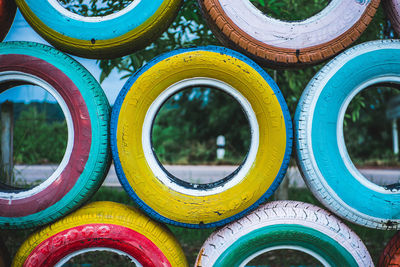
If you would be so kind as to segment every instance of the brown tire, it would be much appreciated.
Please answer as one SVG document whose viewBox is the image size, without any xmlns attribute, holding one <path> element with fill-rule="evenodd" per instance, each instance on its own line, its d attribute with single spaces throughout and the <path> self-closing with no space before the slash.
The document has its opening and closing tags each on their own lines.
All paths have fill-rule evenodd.
<svg viewBox="0 0 400 267">
<path fill-rule="evenodd" d="M 380 0 L 360 0 L 356 1 L 344 0 L 334 0 L 318 14 L 303 21 L 287 22 L 278 20 L 263 14 L 248 1 L 214 0 L 198 0 L 203 13 L 210 27 L 216 36 L 222 43 L 245 53 L 262 65 L 274 67 L 299 67 L 316 64 L 334 56 L 343 50 L 356 40 L 366 28 L 379 6 Z"/>
<path fill-rule="evenodd" d="M 387 15 L 390 20 L 395 31 L 400 34 L 400 0 L 384 0 L 382 3 Z"/>
<path fill-rule="evenodd" d="M 392 238 L 388 243 L 380 257 L 378 265 L 379 267 L 383 267 L 392 266 L 392 267 L 396 266 L 400 266 L 400 232 L 399 230 Z"/>
<path fill-rule="evenodd" d="M 0 42 L 4 39 L 10 28 L 14 18 L 16 10 L 16 6 L 14 1 L 12 0 L 0 0 Z"/>
</svg>

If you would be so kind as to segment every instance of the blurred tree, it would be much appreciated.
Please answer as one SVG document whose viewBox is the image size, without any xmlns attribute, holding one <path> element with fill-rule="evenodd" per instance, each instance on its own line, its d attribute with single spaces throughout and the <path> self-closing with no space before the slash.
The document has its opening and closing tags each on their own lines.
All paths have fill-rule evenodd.
<svg viewBox="0 0 400 267">
<path fill-rule="evenodd" d="M 179 48 L 203 45 L 219 45 L 202 17 L 196 0 L 184 0 L 178 16 L 166 32 L 154 42 L 144 49 L 133 54 L 120 58 L 99 61 L 99 65 L 102 70 L 101 81 L 108 76 L 114 68 L 118 70 L 122 78 L 128 77 L 144 64 L 161 53 Z M 317 13 L 329 4 L 331 0 L 249 0 L 264 13 L 275 18 L 290 21 L 303 20 Z M 301 69 L 279 70 L 265 69 L 268 73 L 274 77 L 286 100 L 290 111 L 293 116 L 298 101 L 302 92 L 308 83 L 324 64 Z M 59 0 L 66 7 L 76 12 L 88 15 L 108 14 L 125 6 L 133 1 L 123 0 Z M 370 25 L 355 44 L 371 40 L 398 37 L 391 28 L 381 7 L 379 7 L 378 11 Z M 199 99 L 188 99 L 189 92 L 173 104 L 183 109 L 165 109 L 165 114 L 159 114 L 163 117 L 176 117 L 178 113 L 191 114 L 183 116 L 187 121 L 186 129 L 197 129 L 194 118 L 199 110 L 188 108 L 192 104 L 199 105 Z M 211 100 L 208 104 L 214 111 L 207 113 L 209 117 L 208 123 L 218 124 L 222 127 L 227 127 L 226 122 L 233 121 L 237 110 L 231 102 L 224 105 L 213 105 Z M 358 130 L 349 122 L 355 122 L 367 106 L 364 98 L 358 96 L 351 103 L 346 114 L 345 135 L 354 136 L 347 142 L 352 143 Z M 248 126 L 244 124 L 230 129 L 236 143 L 247 145 L 249 136 L 245 133 Z M 194 140 L 204 141 L 203 136 L 207 134 L 202 130 L 196 130 L 193 135 L 187 135 Z M 358 127 L 368 128 L 366 124 L 374 121 L 364 120 Z M 185 136 L 170 128 L 171 132 L 180 138 L 186 138 Z M 374 111 L 378 117 L 384 116 L 383 111 Z M 368 97 L 382 97 L 375 92 Z M 349 146 L 356 150 L 361 143 Z M 171 147 L 171 138 L 165 136 L 164 139 L 169 139 L 169 147 Z M 372 154 L 363 150 L 355 153 Z M 207 96 L 212 99 L 213 89 Z M 384 103 L 391 96 L 385 95 Z M 162 132 L 159 127 L 156 132 Z M 165 129 L 171 126 L 165 125 Z M 242 135 L 241 139 L 236 139 Z M 226 116 L 234 116 L 229 118 Z"/>
</svg>

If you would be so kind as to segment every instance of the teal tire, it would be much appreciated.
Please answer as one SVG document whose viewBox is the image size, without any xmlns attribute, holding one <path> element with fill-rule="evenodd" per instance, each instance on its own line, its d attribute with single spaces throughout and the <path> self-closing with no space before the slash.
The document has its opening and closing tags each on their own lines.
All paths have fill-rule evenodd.
<svg viewBox="0 0 400 267">
<path fill-rule="evenodd" d="M 46 224 L 63 216 L 80 206 L 94 194 L 102 183 L 110 167 L 110 160 L 108 128 L 110 109 L 107 99 L 101 87 L 95 79 L 86 69 L 73 59 L 51 47 L 31 42 L 10 42 L 0 44 L 0 87 L 4 91 L 13 84 L 34 84 L 40 86 L 55 97 L 65 116 L 68 130 L 68 139 L 64 156 L 58 167 L 52 175 L 40 184 L 29 189 L 11 187 L 0 183 L 0 228 L 26 228 Z"/>
<path fill-rule="evenodd" d="M 400 40 L 382 40 L 364 43 L 352 48 L 335 58 L 315 75 L 304 91 L 298 105 L 295 116 L 295 143 L 299 168 L 307 185 L 319 201 L 337 215 L 354 223 L 372 228 L 383 229 L 400 229 L 400 192 L 398 184 L 380 186 L 370 181 L 360 173 L 351 160 L 346 148 L 343 131 L 344 116 L 347 108 L 351 101 L 359 92 L 373 85 L 388 84 L 395 86 L 400 84 Z"/>
<path fill-rule="evenodd" d="M 295 250 L 308 254 L 313 257 L 324 266 L 373 266 L 372 260 L 365 246 L 355 233 L 331 214 L 318 207 L 304 203 L 292 201 L 279 201 L 266 204 L 243 218 L 226 226 L 212 234 L 204 243 L 197 258 L 195 266 L 209 266 L 222 267 L 245 266 L 259 255 L 276 250 Z M 262 264 L 268 265 L 268 262 Z"/>
</svg>

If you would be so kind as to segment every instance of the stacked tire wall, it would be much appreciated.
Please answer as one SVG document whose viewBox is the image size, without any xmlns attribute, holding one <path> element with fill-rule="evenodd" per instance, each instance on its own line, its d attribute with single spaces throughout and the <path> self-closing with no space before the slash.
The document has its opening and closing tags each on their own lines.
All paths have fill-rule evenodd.
<svg viewBox="0 0 400 267">
<path fill-rule="evenodd" d="M 283 22 L 264 15 L 248 4 L 223 0 L 199 0 L 199 5 L 212 31 L 225 47 L 209 46 L 170 51 L 151 60 L 130 78 L 120 92 L 111 114 L 109 104 L 99 84 L 81 65 L 62 52 L 99 59 L 126 55 L 144 47 L 161 34 L 173 20 L 182 2 L 175 0 L 134 2 L 113 16 L 92 19 L 73 14 L 52 1 L 16 0 L 17 4 L 26 19 L 37 32 L 57 49 L 30 42 L 6 42 L 0 44 L 0 84 L 3 91 L 18 83 L 40 85 L 55 96 L 66 115 L 69 135 L 66 154 L 55 174 L 39 186 L 26 190 L 4 186 L 0 187 L 0 227 L 6 229 L 29 228 L 45 225 L 23 244 L 13 260 L 13 266 L 60 266 L 76 255 L 87 252 L 104 250 L 127 256 L 132 262 L 144 266 L 186 266 L 187 262 L 179 243 L 162 223 L 191 228 L 222 227 L 208 238 L 199 252 L 195 266 L 243 266 L 259 255 L 273 250 L 294 249 L 310 255 L 326 266 L 372 266 L 373 262 L 365 246 L 355 233 L 331 213 L 309 204 L 291 201 L 281 201 L 264 204 L 278 187 L 288 168 L 293 146 L 293 128 L 287 105 L 278 86 L 259 65 L 281 68 L 303 67 L 316 64 L 336 56 L 356 40 L 367 26 L 379 5 L 379 0 L 363 1 L 334 0 L 319 14 L 302 22 Z M 310 190 L 323 205 L 341 218 L 366 227 L 381 229 L 399 229 L 399 196 L 397 187 L 381 187 L 373 184 L 359 173 L 349 158 L 344 144 L 343 125 L 344 112 L 356 93 L 374 84 L 400 84 L 400 42 L 396 40 L 368 42 L 354 47 L 331 60 L 310 82 L 300 99 L 294 120 L 294 142 L 299 167 Z M 183 182 L 165 170 L 155 156 L 151 142 L 152 125 L 158 109 L 174 93 L 194 86 L 206 86 L 223 91 L 238 101 L 248 118 L 251 130 L 251 145 L 245 160 L 234 173 L 217 182 L 203 185 Z M 137 205 L 137 209 L 111 202 L 97 202 L 81 207 L 99 188 L 110 166 L 111 154 L 122 186 Z M 0 1 L 0 39 L 4 38 L 10 26 L 15 9 L 13 1 Z M 379 264 L 384 267 L 397 261 L 396 235 L 384 251 Z M 400 3 L 386 0 L 385 5 L 394 28 L 398 30 Z M 7 252 L 0 252 L 0 264 L 8 265 Z M 346 21 L 339 28 L 334 22 L 342 15 Z M 278 28 L 282 34 L 269 38 Z M 297 38 L 289 38 L 294 33 L 300 33 Z"/>
</svg>

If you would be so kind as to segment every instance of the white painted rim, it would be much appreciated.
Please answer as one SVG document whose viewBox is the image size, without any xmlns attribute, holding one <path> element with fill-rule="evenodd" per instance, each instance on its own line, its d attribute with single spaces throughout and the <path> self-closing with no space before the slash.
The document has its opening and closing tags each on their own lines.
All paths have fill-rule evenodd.
<svg viewBox="0 0 400 267">
<path fill-rule="evenodd" d="M 275 246 L 267 248 L 263 250 L 261 250 L 254 254 L 250 256 L 241 263 L 239 267 L 244 267 L 252 260 L 258 256 L 271 251 L 278 250 L 290 250 L 288 249 L 299 251 L 309 255 L 318 260 L 323 266 L 328 267 L 331 265 L 321 256 L 313 251 L 303 247 L 297 246 L 285 245 L 281 245 L 283 246 Z"/>
<path fill-rule="evenodd" d="M 356 23 L 360 20 L 370 1 L 368 0 L 332 0 L 323 10 L 311 17 L 302 21 L 284 21 L 265 15 L 259 10 L 248 0 L 218 0 L 225 14 L 236 26 L 256 40 L 260 42 L 268 45 L 285 49 L 303 49 L 329 42 L 337 38 L 346 32 Z"/>
<path fill-rule="evenodd" d="M 58 1 L 59 0 L 47 0 L 50 5 L 61 14 L 65 16 L 74 20 L 86 22 L 91 23 L 96 23 L 111 20 L 122 16 L 126 14 L 135 8 L 142 0 L 134 0 L 133 2 L 123 9 L 115 13 L 109 15 L 103 16 L 86 17 L 72 12 L 63 7 Z"/>
<path fill-rule="evenodd" d="M 397 190 L 392 190 L 386 189 L 382 186 L 376 184 L 370 181 L 364 176 L 360 172 L 354 165 L 350 158 L 345 144 L 343 128 L 345 114 L 348 107 L 351 101 L 358 93 L 372 85 L 386 82 L 390 82 L 400 84 L 400 77 L 392 76 L 382 76 L 367 81 L 355 88 L 347 96 L 343 102 L 341 107 L 339 111 L 337 126 L 337 141 L 340 154 L 346 167 L 353 177 L 359 181 L 362 185 L 370 189 L 383 194 L 397 194 L 400 192 Z"/>
<path fill-rule="evenodd" d="M 115 253 L 124 256 L 128 257 L 131 261 L 131 262 L 135 264 L 136 267 L 143 267 L 135 258 L 125 252 L 122 251 L 117 249 L 102 247 L 94 247 L 90 248 L 87 248 L 80 250 L 74 252 L 69 254 L 63 258 L 58 262 L 55 265 L 55 267 L 61 267 L 68 262 L 72 258 L 82 254 L 90 252 L 105 251 Z"/>
<path fill-rule="evenodd" d="M 0 192 L 0 199 L 5 199 L 9 200 L 10 205 L 13 200 L 22 199 L 30 197 L 42 191 L 54 182 L 60 175 L 68 164 L 73 149 L 74 139 L 74 130 L 72 117 L 69 110 L 67 105 L 61 95 L 49 84 L 45 81 L 35 76 L 26 73 L 15 71 L 8 71 L 4 72 L 0 72 L 0 83 L 7 81 L 22 81 L 39 86 L 48 92 L 54 97 L 61 108 L 64 114 L 67 125 L 68 133 L 68 137 L 66 149 L 65 153 L 62 160 L 57 168 L 50 177 L 43 182 L 37 186 L 25 191 L 14 193 Z"/>
<path fill-rule="evenodd" d="M 215 79 L 203 77 L 197 77 L 180 81 L 172 85 L 162 92 L 151 105 L 146 114 L 142 130 L 142 146 L 147 163 L 154 174 L 164 185 L 173 190 L 180 193 L 193 196 L 207 196 L 220 193 L 240 183 L 246 176 L 255 161 L 259 145 L 259 128 L 257 118 L 248 100 L 237 90 L 228 84 Z M 240 170 L 228 181 L 214 188 L 197 190 L 179 185 L 171 180 L 168 175 L 160 166 L 156 158 L 155 153 L 152 148 L 151 137 L 153 122 L 158 112 L 161 107 L 169 97 L 182 90 L 193 86 L 206 86 L 218 89 L 226 93 L 231 96 L 240 104 L 248 119 L 251 133 L 251 139 L 250 148 L 246 158 L 242 164 Z"/>
</svg>

